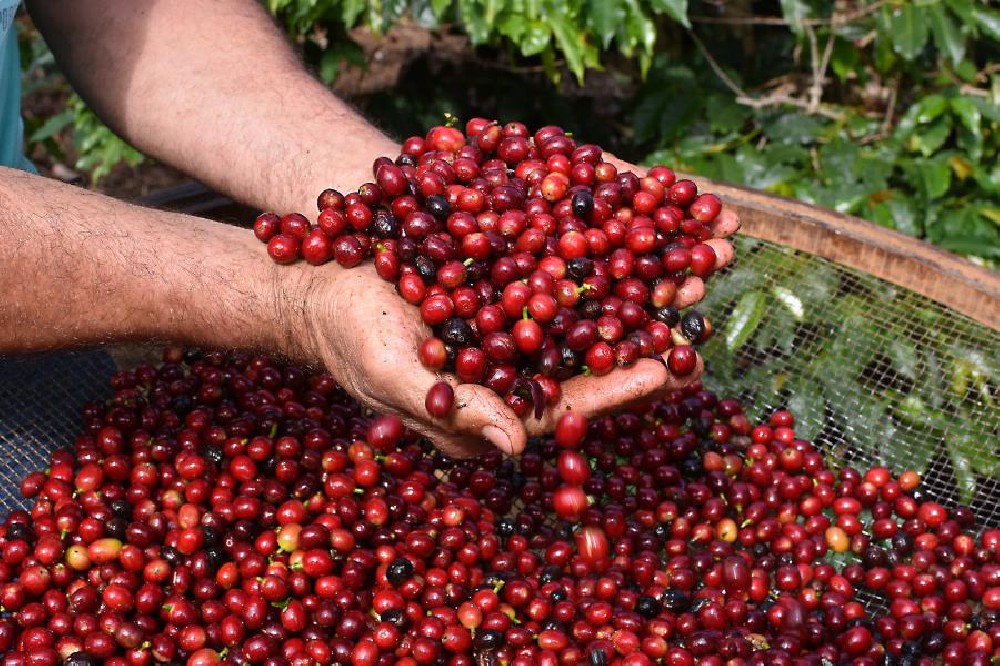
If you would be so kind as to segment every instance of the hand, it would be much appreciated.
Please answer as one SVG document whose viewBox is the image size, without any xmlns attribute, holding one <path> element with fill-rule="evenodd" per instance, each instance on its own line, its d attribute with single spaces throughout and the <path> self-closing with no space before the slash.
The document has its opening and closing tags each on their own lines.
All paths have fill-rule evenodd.
<svg viewBox="0 0 1000 666">
<path fill-rule="evenodd" d="M 696 368 L 692 374 L 682 378 L 675 377 L 659 359 L 643 359 L 628 369 L 616 369 L 601 377 L 576 376 L 562 383 L 562 399 L 555 408 L 547 410 L 541 421 L 527 420 L 527 429 L 532 436 L 551 431 L 561 413 L 571 409 L 581 412 L 588 417 L 613 411 L 626 406 L 659 398 L 674 390 L 682 388 L 700 378 L 703 371 L 703 360 L 699 357 Z M 732 244 L 726 239 L 740 229 L 740 221 L 734 210 L 724 206 L 719 216 L 709 225 L 715 237 L 705 242 L 716 251 L 716 271 L 732 262 L 734 254 Z M 676 307 L 685 308 L 698 303 L 705 296 L 705 285 L 701 278 L 689 275 L 678 289 Z M 604 153 L 605 161 L 611 162 L 621 171 L 630 171 L 644 176 L 645 169 L 620 160 L 608 153 Z"/>
<path fill-rule="evenodd" d="M 480 454 L 491 444 L 512 456 L 522 452 L 528 437 L 550 433 L 562 412 L 572 409 L 590 417 L 658 398 L 700 378 L 704 366 L 700 358 L 693 374 L 679 379 L 670 373 L 660 359 L 642 359 L 629 369 L 616 369 L 604 376 L 576 376 L 562 383 L 561 401 L 537 420 L 530 415 L 522 422 L 497 394 L 483 386 L 459 383 L 454 376 L 430 371 L 419 362 L 418 346 L 432 331 L 421 321 L 418 309 L 402 300 L 391 284 L 378 277 L 370 265 L 347 270 L 334 266 L 313 272 L 304 309 L 313 358 L 321 359 L 338 381 L 356 398 L 379 413 L 399 413 L 407 426 L 431 439 L 443 452 L 459 458 Z M 716 250 L 718 270 L 732 261 L 733 248 L 726 238 L 739 228 L 739 218 L 726 207 L 712 225 L 715 237 L 707 242 Z M 455 386 L 456 408 L 447 419 L 435 419 L 428 415 L 423 402 L 428 389 L 442 378 Z M 704 297 L 704 282 L 693 275 L 678 288 L 678 307 L 689 307 Z M 639 169 L 619 162 L 624 168 Z"/>
<path fill-rule="evenodd" d="M 310 357 L 319 358 L 347 391 L 377 412 L 399 414 L 408 427 L 431 439 L 440 450 L 453 457 L 471 457 L 482 453 L 492 445 L 511 455 L 520 454 L 528 440 L 525 426 L 497 394 L 484 386 L 460 383 L 454 376 L 435 373 L 422 365 L 418 357 L 419 344 L 432 333 L 421 320 L 418 308 L 405 302 L 396 292 L 392 284 L 381 279 L 369 263 L 349 270 L 333 266 L 308 271 L 314 276 L 307 287 L 304 312 L 308 329 L 303 336 L 311 341 Z M 455 389 L 455 410 L 445 419 L 435 419 L 426 412 L 424 401 L 428 389 L 441 378 L 450 382 Z"/>
</svg>

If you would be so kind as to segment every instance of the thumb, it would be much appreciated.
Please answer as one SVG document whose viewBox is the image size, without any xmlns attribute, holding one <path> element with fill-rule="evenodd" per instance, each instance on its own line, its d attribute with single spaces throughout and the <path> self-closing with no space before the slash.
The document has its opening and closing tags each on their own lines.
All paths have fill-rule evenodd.
<svg viewBox="0 0 1000 666">
<path fill-rule="evenodd" d="M 504 402 L 500 396 L 486 387 L 474 384 L 461 384 L 455 389 L 456 408 L 450 425 L 456 433 L 472 438 L 486 439 L 497 448 L 509 455 L 519 455 L 527 444 L 527 435 L 524 425 Z"/>
</svg>

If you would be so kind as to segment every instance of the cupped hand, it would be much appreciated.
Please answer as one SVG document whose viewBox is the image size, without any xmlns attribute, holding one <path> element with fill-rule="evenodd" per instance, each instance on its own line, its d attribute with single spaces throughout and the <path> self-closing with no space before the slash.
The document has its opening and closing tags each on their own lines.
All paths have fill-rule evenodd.
<svg viewBox="0 0 1000 666">
<path fill-rule="evenodd" d="M 454 376 L 429 370 L 419 362 L 418 349 L 422 341 L 431 335 L 431 331 L 421 320 L 418 308 L 405 302 L 396 292 L 393 285 L 381 279 L 370 264 L 347 270 L 334 266 L 310 272 L 319 276 L 312 278 L 305 301 L 306 323 L 313 353 L 349 393 L 377 412 L 399 414 L 407 426 L 432 440 L 439 449 L 453 457 L 471 457 L 484 452 L 491 444 L 510 455 L 522 452 L 527 440 L 526 427 L 497 394 L 484 386 L 460 383 Z M 425 396 L 430 387 L 439 380 L 448 381 L 455 389 L 455 408 L 446 419 L 432 418 L 425 409 Z"/>
<path fill-rule="evenodd" d="M 334 266 L 312 272 L 305 299 L 306 334 L 310 356 L 321 361 L 347 391 L 376 412 L 400 414 L 407 426 L 432 440 L 444 452 L 457 458 L 479 455 L 491 445 L 513 456 L 522 452 L 528 437 L 550 433 L 562 412 L 572 409 L 590 417 L 659 398 L 700 378 L 704 366 L 699 358 L 695 371 L 685 377 L 674 377 L 661 359 L 643 359 L 628 369 L 617 368 L 603 376 L 577 376 L 563 382 L 561 400 L 536 420 L 531 414 L 522 422 L 495 392 L 481 385 L 460 383 L 454 376 L 429 370 L 419 362 L 418 348 L 432 332 L 421 320 L 418 308 L 403 301 L 391 284 L 379 278 L 370 264 L 347 270 Z M 711 224 L 714 237 L 706 242 L 715 249 L 717 270 L 732 262 L 733 248 L 727 238 L 738 230 L 741 222 L 735 212 L 726 207 Z M 429 387 L 443 379 L 455 387 L 455 410 L 445 419 L 432 418 L 423 404 Z M 701 278 L 689 276 L 678 289 L 675 305 L 681 309 L 696 304 L 704 297 L 705 287 Z M 644 173 L 641 168 L 610 158 L 619 168 Z"/>
<path fill-rule="evenodd" d="M 562 397 L 559 404 L 547 411 L 540 421 L 530 420 L 526 423 L 529 434 L 536 435 L 551 431 L 560 414 L 568 410 L 576 410 L 589 417 L 662 397 L 671 391 L 682 388 L 699 379 L 703 371 L 703 360 L 699 357 L 695 371 L 685 377 L 675 377 L 660 359 L 642 359 L 629 369 L 616 369 L 604 376 L 576 376 L 562 383 Z M 733 261 L 734 249 L 728 238 L 738 231 L 741 223 L 735 211 L 724 206 L 718 217 L 709 224 L 714 236 L 705 243 L 712 246 L 716 254 L 716 270 L 720 270 Z M 674 305 L 680 309 L 694 305 L 703 299 L 706 285 L 698 276 L 688 276 L 679 287 Z M 612 163 L 621 171 L 631 171 L 641 176 L 646 174 L 646 169 L 620 160 L 609 153 L 604 153 L 604 159 Z"/>
</svg>

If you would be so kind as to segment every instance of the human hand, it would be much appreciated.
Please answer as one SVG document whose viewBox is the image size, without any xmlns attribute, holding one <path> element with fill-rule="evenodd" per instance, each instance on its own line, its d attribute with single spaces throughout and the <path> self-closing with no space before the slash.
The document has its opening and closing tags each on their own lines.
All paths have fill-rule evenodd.
<svg viewBox="0 0 1000 666">
<path fill-rule="evenodd" d="M 559 404 L 545 413 L 540 421 L 530 420 L 526 424 L 530 436 L 539 435 L 552 430 L 560 414 L 569 410 L 579 411 L 588 417 L 609 412 L 634 404 L 656 399 L 699 379 L 703 371 L 703 362 L 699 355 L 695 370 L 686 377 L 675 377 L 660 359 L 642 359 L 629 369 L 617 368 L 605 376 L 576 376 L 562 383 L 562 398 Z M 706 241 L 716 252 L 716 270 L 720 270 L 732 262 L 735 252 L 728 238 L 740 228 L 739 216 L 730 208 L 724 206 L 720 214 L 710 225 L 714 237 Z M 675 304 L 678 309 L 689 307 L 701 301 L 705 294 L 705 284 L 701 278 L 693 275 L 687 277 L 678 288 Z M 603 158 L 617 167 L 619 171 L 631 171 L 641 176 L 645 175 L 646 169 L 623 161 L 605 151 Z"/>
<path fill-rule="evenodd" d="M 528 440 L 525 426 L 495 392 L 478 384 L 461 384 L 454 376 L 433 372 L 422 365 L 418 356 L 419 344 L 433 333 L 421 320 L 418 308 L 404 301 L 396 292 L 392 284 L 381 279 L 369 263 L 352 269 L 329 265 L 320 270 L 311 270 L 304 303 L 305 331 L 292 331 L 308 341 L 307 356 L 320 360 L 346 390 L 376 412 L 399 414 L 407 426 L 432 440 L 439 449 L 454 457 L 471 457 L 482 453 L 492 445 L 511 455 L 520 454 Z M 428 389 L 443 378 L 455 388 L 455 408 L 447 418 L 437 419 L 427 413 L 424 402 Z"/>
<path fill-rule="evenodd" d="M 707 240 L 706 244 L 711 246 L 717 255 L 716 270 L 719 270 L 732 262 L 734 255 L 734 249 L 728 239 L 739 230 L 741 223 L 737 214 L 730 208 L 724 205 L 718 217 L 711 222 L 709 226 L 713 233 L 713 238 Z M 702 300 L 705 294 L 705 287 L 702 279 L 693 275 L 687 277 L 683 283 L 679 286 L 676 306 L 679 309 L 691 306 Z M 604 160 L 614 165 L 620 171 L 630 171 L 640 176 L 646 175 L 646 169 L 619 159 L 610 153 L 605 152 L 602 156 Z"/>
<path fill-rule="evenodd" d="M 433 333 L 421 320 L 418 309 L 401 299 L 391 284 L 378 277 L 370 265 L 347 270 L 332 265 L 321 271 L 310 271 L 317 276 L 310 285 L 305 309 L 307 327 L 315 353 L 348 391 L 376 411 L 401 414 L 407 426 L 430 438 L 442 450 L 452 456 L 467 457 L 483 452 L 491 443 L 510 455 L 521 453 L 528 437 L 551 432 L 560 414 L 570 409 L 590 417 L 661 397 L 700 378 L 704 366 L 700 358 L 694 371 L 684 378 L 672 375 L 661 359 L 642 359 L 629 369 L 617 368 L 605 376 L 576 376 L 561 383 L 562 394 L 559 403 L 545 412 L 540 420 L 529 416 L 522 422 L 495 392 L 477 384 L 461 384 L 454 376 L 430 371 L 418 359 L 419 344 Z M 715 237 L 707 241 L 716 252 L 716 269 L 721 269 L 733 260 L 733 247 L 726 238 L 739 228 L 739 219 L 731 209 L 725 208 L 711 225 Z M 429 388 L 442 378 L 455 387 L 456 408 L 445 420 L 429 416 L 423 402 Z M 705 292 L 703 280 L 691 275 L 679 286 L 676 304 L 680 309 L 701 301 Z M 610 158 L 620 168 L 642 173 L 641 168 Z"/>
</svg>

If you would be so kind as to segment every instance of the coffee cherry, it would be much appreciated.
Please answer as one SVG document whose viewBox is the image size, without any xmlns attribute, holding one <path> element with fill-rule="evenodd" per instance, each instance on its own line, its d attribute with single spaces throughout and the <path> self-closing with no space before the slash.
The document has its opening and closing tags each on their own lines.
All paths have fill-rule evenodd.
<svg viewBox="0 0 1000 666">
<path fill-rule="evenodd" d="M 678 180 L 671 169 L 656 165 L 644 178 L 608 165 L 599 146 L 578 143 L 560 128 L 546 125 L 533 133 L 520 123 L 497 124 L 480 119 L 466 124 L 466 133 L 452 126 L 433 127 L 425 136 L 407 138 L 398 157 L 379 156 L 372 164 L 372 180 L 345 196 L 332 189 L 320 193 L 315 228 L 303 214 L 260 215 L 254 223 L 257 237 L 269 243 L 269 254 L 279 263 L 292 263 L 300 256 L 314 266 L 333 260 L 350 269 L 372 257 L 377 275 L 394 283 L 403 300 L 420 307 L 422 319 L 445 345 L 420 347 L 421 362 L 430 368 L 495 389 L 516 412 L 524 413 L 535 403 L 525 391 L 511 395 L 509 375 L 542 376 L 558 382 L 584 372 L 599 376 L 667 351 L 673 342 L 667 332 L 678 324 L 693 343 L 706 340 L 712 327 L 703 319 L 684 319 L 672 307 L 684 272 L 705 279 L 715 272 L 716 252 L 703 242 L 712 236 L 706 225 L 719 214 L 721 203 L 715 195 L 699 194 L 692 180 Z M 668 327 L 649 326 L 653 319 Z"/>
<path fill-rule="evenodd" d="M 560 448 L 567 449 L 576 449 L 581 446 L 586 435 L 588 424 L 586 419 L 578 412 L 568 411 L 559 418 L 556 424 L 554 434 L 555 442 Z"/>
<path fill-rule="evenodd" d="M 425 400 L 425 407 L 427 411 L 432 417 L 439 418 L 446 418 L 451 412 L 454 407 L 455 400 L 454 389 L 446 382 L 438 381 L 427 392 Z"/>
<path fill-rule="evenodd" d="M 156 660 L 218 663 L 223 649 L 235 659 L 257 662 L 473 661 L 486 651 L 530 663 L 557 649 L 571 661 L 642 663 L 661 659 L 693 664 L 765 659 L 865 663 L 889 653 L 900 662 L 919 654 L 953 663 L 986 663 L 1000 633 L 1000 577 L 992 555 L 1000 550 L 1000 531 L 986 528 L 977 538 L 972 511 L 911 496 L 885 467 L 833 470 L 813 443 L 795 438 L 795 417 L 785 409 L 754 426 L 737 400 L 717 398 L 696 382 L 651 404 L 587 420 L 567 411 L 553 439 L 535 438 L 517 459 L 492 451 L 476 461 L 449 460 L 393 416 L 371 415 L 328 378 L 262 358 L 170 349 L 162 366 L 118 374 L 108 406 L 85 410 L 86 434 L 49 458 L 47 470 L 23 481 L 35 497 L 29 511 L 13 510 L 0 524 L 0 650 L 6 663 L 127 663 L 147 648 Z M 529 378 L 504 365 L 505 393 L 519 410 L 528 401 L 556 402 L 555 380 Z M 144 411 L 142 431 L 122 415 Z M 885 599 L 885 607 L 860 603 L 870 593 Z M 213 409 L 202 399 L 214 388 Z"/>
<path fill-rule="evenodd" d="M 276 263 L 285 265 L 294 263 L 297 261 L 299 253 L 299 243 L 296 239 L 289 235 L 283 234 L 278 234 L 271 237 L 267 244 L 267 251 L 269 255 Z"/>
<path fill-rule="evenodd" d="M 671 348 L 667 356 L 667 364 L 668 368 L 673 375 L 679 377 L 684 377 L 690 375 L 695 369 L 697 365 L 697 354 L 693 348 L 686 345 Z"/>
<path fill-rule="evenodd" d="M 706 341 L 712 334 L 711 322 L 700 313 L 696 311 L 689 311 L 682 316 L 680 324 L 682 335 L 694 344 L 696 344 Z"/>
<path fill-rule="evenodd" d="M 254 235 L 261 241 L 266 243 L 280 231 L 280 218 L 273 213 L 263 213 L 256 218 L 253 227 Z"/>
</svg>

